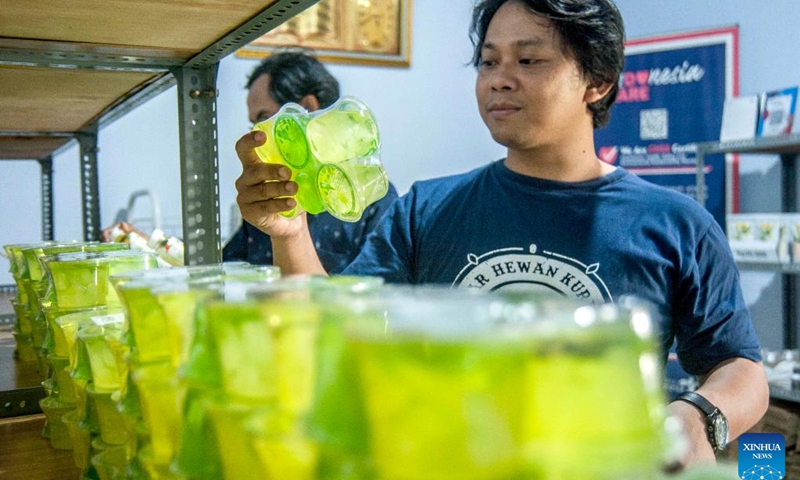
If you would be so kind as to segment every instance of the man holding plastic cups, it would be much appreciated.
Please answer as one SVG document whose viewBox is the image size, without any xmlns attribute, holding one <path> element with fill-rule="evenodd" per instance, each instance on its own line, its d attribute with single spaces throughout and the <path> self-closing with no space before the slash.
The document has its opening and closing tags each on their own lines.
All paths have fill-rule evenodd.
<svg viewBox="0 0 800 480">
<path fill-rule="evenodd" d="M 251 74 L 247 83 L 248 94 L 247 101 L 249 119 L 255 125 L 260 125 L 291 105 L 302 114 L 299 118 L 309 118 L 317 111 L 331 107 L 335 103 L 340 103 L 338 82 L 317 59 L 307 53 L 291 51 L 274 54 L 266 58 Z M 307 215 L 309 232 L 317 255 L 328 272 L 338 273 L 351 262 L 360 251 L 368 234 L 375 228 L 379 219 L 397 196 L 396 188 L 386 179 L 385 195 L 365 208 L 360 218 L 345 218 L 333 215 L 324 209 L 310 210 L 314 215 Z M 242 225 L 223 248 L 224 261 L 243 260 L 253 264 L 272 264 L 274 260 L 270 237 L 245 219 Z M 294 125 L 293 118 L 286 115 L 287 125 Z"/>
<path fill-rule="evenodd" d="M 613 303 L 624 295 L 634 295 L 653 305 L 659 322 L 663 352 L 676 340 L 678 355 L 685 370 L 703 379 L 697 393 L 707 404 L 693 396 L 670 403 L 670 412 L 682 420 L 689 444 L 683 465 L 713 461 L 716 452 L 756 423 L 766 410 L 769 396 L 758 341 L 742 294 L 737 270 L 723 232 L 710 214 L 690 198 L 646 182 L 596 157 L 593 130 L 607 124 L 624 62 L 624 28 L 621 16 L 611 0 L 484 0 L 477 3 L 473 14 L 472 35 L 477 72 L 476 93 L 480 114 L 494 140 L 507 148 L 506 158 L 461 175 L 419 182 L 391 207 L 363 250 L 344 273 L 380 276 L 393 283 L 446 283 L 457 287 L 493 290 L 513 288 L 544 289 L 593 303 Z M 284 273 L 325 273 L 311 242 L 304 216 L 289 220 L 278 214 L 294 207 L 296 187 L 287 168 L 259 163 L 253 150 L 265 141 L 258 131 L 240 138 L 236 148 L 244 169 L 237 182 L 238 202 L 244 218 L 272 237 L 276 263 Z"/>
</svg>

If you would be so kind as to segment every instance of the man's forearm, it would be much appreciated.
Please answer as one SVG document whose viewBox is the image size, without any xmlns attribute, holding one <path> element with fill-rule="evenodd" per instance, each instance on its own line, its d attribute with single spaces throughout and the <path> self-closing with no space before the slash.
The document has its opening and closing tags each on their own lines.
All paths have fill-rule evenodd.
<svg viewBox="0 0 800 480">
<path fill-rule="evenodd" d="M 697 391 L 720 409 L 728 418 L 730 441 L 748 430 L 760 420 L 766 412 L 769 402 L 769 391 L 763 364 L 742 358 L 737 358 L 722 363 L 714 369 L 705 379 Z"/>
<path fill-rule="evenodd" d="M 312 274 L 328 275 L 320 261 L 311 237 L 307 229 L 299 235 L 291 237 L 280 237 L 271 239 L 273 251 L 274 264 L 280 268 L 282 275 L 307 274 Z"/>
<path fill-rule="evenodd" d="M 729 428 L 729 440 L 733 440 L 749 429 L 760 420 L 766 411 L 769 401 L 769 394 L 764 369 L 761 363 L 742 358 L 736 358 L 721 363 L 705 378 L 697 392 L 718 408 L 727 417 Z M 670 404 L 670 413 L 681 418 L 689 444 L 689 451 L 684 462 L 686 465 L 706 460 L 713 461 L 714 453 L 707 439 L 705 416 L 695 407 L 683 401 L 677 401 Z"/>
</svg>

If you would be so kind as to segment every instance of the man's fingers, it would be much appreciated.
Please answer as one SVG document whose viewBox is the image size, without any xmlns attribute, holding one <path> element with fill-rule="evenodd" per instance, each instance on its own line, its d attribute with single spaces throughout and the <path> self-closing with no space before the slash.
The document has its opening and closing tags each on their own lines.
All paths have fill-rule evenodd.
<svg viewBox="0 0 800 480">
<path fill-rule="evenodd" d="M 237 155 L 242 163 L 243 167 L 261 162 L 254 149 L 264 144 L 266 140 L 266 136 L 263 131 L 256 130 L 243 135 L 236 143 L 236 149 Z"/>
<path fill-rule="evenodd" d="M 297 205 L 295 198 L 277 198 L 256 202 L 252 202 L 242 203 L 241 195 L 237 197 L 237 203 L 244 219 L 257 224 L 267 215 L 274 214 L 290 210 Z"/>
<path fill-rule="evenodd" d="M 236 188 L 239 189 L 259 184 L 266 181 L 281 181 L 290 180 L 292 173 L 288 167 L 279 164 L 271 163 L 265 163 L 259 162 L 243 167 L 242 173 L 235 183 Z"/>
<path fill-rule="evenodd" d="M 297 193 L 298 185 L 294 182 L 286 182 L 271 181 L 267 182 L 263 182 L 243 188 L 237 184 L 238 197 L 237 198 L 237 203 L 254 203 L 275 198 L 291 196 Z"/>
</svg>

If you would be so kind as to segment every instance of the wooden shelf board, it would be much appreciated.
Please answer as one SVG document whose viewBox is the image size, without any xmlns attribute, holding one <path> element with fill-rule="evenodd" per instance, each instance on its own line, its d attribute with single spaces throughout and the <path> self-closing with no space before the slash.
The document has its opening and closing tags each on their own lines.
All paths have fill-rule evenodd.
<svg viewBox="0 0 800 480">
<path fill-rule="evenodd" d="M 34 136 L 0 136 L 0 160 L 41 159 L 46 157 L 56 150 L 60 148 L 70 141 L 72 137 Z"/>
<path fill-rule="evenodd" d="M 76 480 L 80 478 L 80 470 L 75 467 L 73 457 L 73 452 L 69 450 L 55 450 L 41 434 L 45 423 L 45 418 L 43 414 L 0 420 L 0 478 L 7 480 L 26 480 L 30 479 L 45 480 Z"/>
<path fill-rule="evenodd" d="M 3 13 L 0 17 L 0 37 L 88 43 L 102 45 L 153 47 L 162 48 L 189 53 L 197 53 L 275 2 L 275 0 L 194 0 L 190 2 L 169 0 L 73 0 L 66 2 L 59 0 L 38 0 L 35 8 L 31 8 L 30 0 L 3 0 Z"/>
<path fill-rule="evenodd" d="M 149 72 L 134 72 L 103 70 L 85 70 L 19 66 L 4 66 L 0 71 L 0 103 L 3 113 L 0 117 L 0 131 L 49 132 L 73 132 L 79 130 L 117 100 L 160 74 Z"/>
</svg>

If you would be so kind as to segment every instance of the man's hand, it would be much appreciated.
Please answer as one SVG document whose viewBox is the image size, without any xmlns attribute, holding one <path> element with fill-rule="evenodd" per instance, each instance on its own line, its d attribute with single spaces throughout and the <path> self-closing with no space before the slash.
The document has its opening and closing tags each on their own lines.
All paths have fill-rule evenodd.
<svg viewBox="0 0 800 480">
<path fill-rule="evenodd" d="M 683 427 L 683 434 L 688 444 L 688 447 L 684 456 L 680 461 L 677 470 L 682 470 L 684 467 L 692 465 L 716 462 L 716 455 L 708 439 L 705 416 L 695 406 L 683 401 L 676 401 L 669 404 L 668 409 L 670 414 L 680 419 Z"/>
<path fill-rule="evenodd" d="M 327 274 L 320 262 L 308 229 L 305 212 L 289 220 L 278 213 L 291 210 L 297 205 L 296 199 L 290 197 L 297 193 L 298 185 L 290 180 L 292 171 L 287 167 L 279 164 L 261 162 L 254 150 L 266 142 L 266 135 L 260 131 L 254 131 L 243 136 L 237 141 L 236 148 L 243 170 L 235 185 L 238 193 L 237 202 L 244 220 L 270 236 L 272 245 L 274 262 L 284 275 L 297 274 Z"/>
<path fill-rule="evenodd" d="M 288 219 L 280 215 L 280 212 L 289 211 L 298 204 L 292 196 L 297 193 L 298 185 L 290 180 L 292 171 L 287 167 L 279 164 L 262 162 L 253 149 L 264 144 L 267 136 L 261 131 L 253 131 L 241 137 L 236 144 L 237 154 L 242 164 L 243 171 L 235 184 L 238 193 L 237 200 L 243 219 L 272 237 L 289 237 L 297 235 L 305 226 L 305 213 L 301 214 L 302 219 Z"/>
<path fill-rule="evenodd" d="M 147 241 L 150 237 L 141 231 L 136 228 L 132 225 L 126 222 L 117 222 L 101 231 L 101 241 L 106 243 L 115 241 L 116 239 L 112 237 L 117 229 L 125 234 L 136 233 Z"/>
<path fill-rule="evenodd" d="M 769 403 L 769 391 L 762 363 L 743 358 L 732 358 L 724 361 L 715 366 L 706 377 L 701 379 L 701 385 L 696 392 L 702 395 L 725 415 L 729 423 L 728 442 L 733 441 L 757 423 L 767 410 Z M 700 463 L 715 462 L 715 454 L 708 439 L 706 416 L 697 408 L 685 401 L 675 401 L 669 404 L 669 413 L 678 417 L 682 421 L 685 435 L 688 442 L 688 450 L 680 465 L 686 467 Z"/>
</svg>

